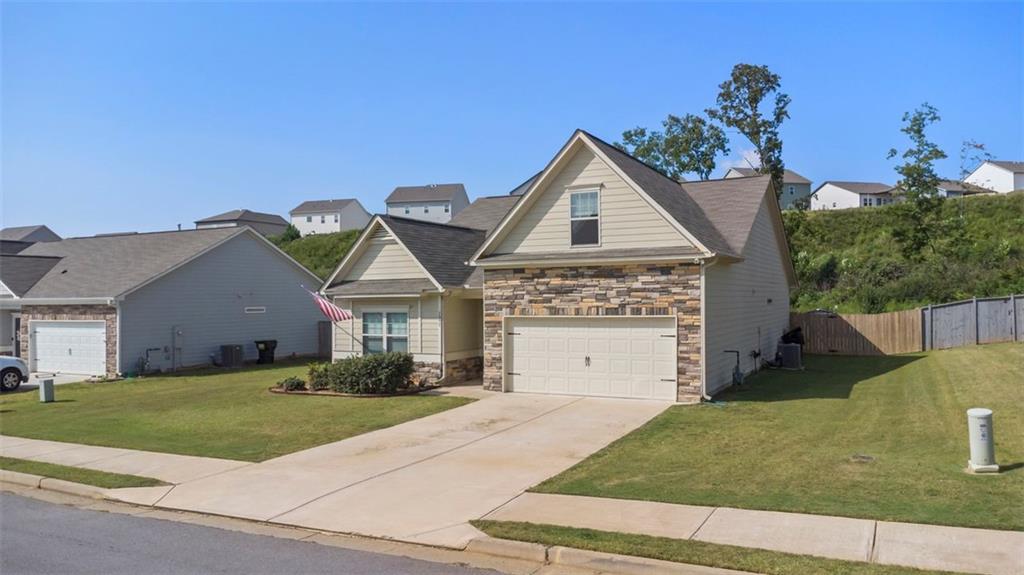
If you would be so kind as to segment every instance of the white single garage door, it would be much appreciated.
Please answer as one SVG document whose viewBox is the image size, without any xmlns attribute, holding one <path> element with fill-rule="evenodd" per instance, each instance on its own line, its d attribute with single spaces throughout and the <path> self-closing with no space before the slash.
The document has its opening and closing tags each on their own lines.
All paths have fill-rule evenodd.
<svg viewBox="0 0 1024 575">
<path fill-rule="evenodd" d="M 30 367 L 33 371 L 93 375 L 105 375 L 106 343 L 105 323 L 101 321 L 31 321 L 30 326 L 30 348 L 32 361 Z"/>
<path fill-rule="evenodd" d="M 632 398 L 676 400 L 676 323 L 674 318 L 628 317 L 600 318 L 539 317 L 535 318 L 508 318 L 505 323 L 506 391 Z"/>
</svg>

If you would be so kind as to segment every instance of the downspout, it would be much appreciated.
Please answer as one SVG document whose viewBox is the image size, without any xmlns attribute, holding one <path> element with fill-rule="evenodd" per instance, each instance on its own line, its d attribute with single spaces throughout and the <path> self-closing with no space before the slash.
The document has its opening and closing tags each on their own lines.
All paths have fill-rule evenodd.
<svg viewBox="0 0 1024 575">
<path fill-rule="evenodd" d="M 706 383 L 707 379 L 707 363 L 708 359 L 707 346 L 706 321 L 707 284 L 706 277 L 707 270 L 717 264 L 717 259 L 701 260 L 700 277 L 700 326 L 701 330 L 700 334 L 701 342 L 701 382 L 700 393 L 702 401 L 710 401 L 712 398 L 707 393 Z"/>
<path fill-rule="evenodd" d="M 443 381 L 446 375 L 446 359 L 444 311 L 449 292 L 443 291 L 439 297 L 438 325 L 439 329 L 440 353 L 440 362 L 441 366 L 440 375 L 441 375 L 440 380 Z"/>
</svg>

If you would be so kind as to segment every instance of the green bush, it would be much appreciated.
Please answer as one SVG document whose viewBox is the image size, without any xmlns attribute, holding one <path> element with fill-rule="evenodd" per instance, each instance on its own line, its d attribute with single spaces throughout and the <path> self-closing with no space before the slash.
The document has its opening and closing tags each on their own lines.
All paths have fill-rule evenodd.
<svg viewBox="0 0 1024 575">
<path fill-rule="evenodd" d="M 286 391 L 300 391 L 306 389 L 306 383 L 300 378 L 293 376 L 282 380 L 278 383 L 277 387 Z"/>
<path fill-rule="evenodd" d="M 330 364 L 321 364 L 317 369 L 318 382 L 310 385 L 321 385 L 321 380 L 326 380 L 333 391 L 341 393 L 362 394 L 392 394 L 408 388 L 411 383 L 411 377 L 414 371 L 414 364 L 412 356 L 406 353 L 393 352 L 382 354 L 349 357 Z M 312 383 L 314 368 L 310 367 L 310 378 Z"/>
<path fill-rule="evenodd" d="M 322 391 L 330 388 L 330 363 L 312 363 L 309 367 L 308 372 L 309 388 L 314 391 Z"/>
</svg>

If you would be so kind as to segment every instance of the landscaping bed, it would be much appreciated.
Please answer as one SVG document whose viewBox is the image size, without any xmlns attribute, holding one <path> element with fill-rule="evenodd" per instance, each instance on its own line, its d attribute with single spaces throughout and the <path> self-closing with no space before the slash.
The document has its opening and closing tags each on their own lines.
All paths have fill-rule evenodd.
<svg viewBox="0 0 1024 575">
<path fill-rule="evenodd" d="M 856 517 L 882 520 L 1015 530 L 1024 530 L 1024 366 L 1024 344 L 1001 344 L 880 358 L 807 356 L 804 372 L 767 371 L 750 378 L 741 390 L 731 391 L 718 398 L 721 403 L 673 407 L 640 428 L 563 473 L 534 488 L 541 492 Z M 993 409 L 997 461 L 1005 467 L 999 475 L 971 475 L 964 472 L 968 456 L 966 408 L 987 407 Z"/>
<path fill-rule="evenodd" d="M 308 362 L 292 362 L 255 366 L 238 371 L 209 370 L 99 384 L 70 384 L 56 387 L 56 403 L 40 404 L 36 393 L 4 394 L 0 399 L 0 433 L 6 435 L 105 446 L 248 461 L 261 461 L 416 419 L 470 403 L 472 399 L 449 396 L 418 395 L 380 398 L 373 402 L 360 398 L 272 395 L 265 390 L 286 377 L 301 377 L 308 372 Z"/>
</svg>

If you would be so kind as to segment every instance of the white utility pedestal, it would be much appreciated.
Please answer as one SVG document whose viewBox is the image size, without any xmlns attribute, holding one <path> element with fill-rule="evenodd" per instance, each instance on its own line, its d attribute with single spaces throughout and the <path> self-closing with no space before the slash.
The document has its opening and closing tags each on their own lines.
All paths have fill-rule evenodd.
<svg viewBox="0 0 1024 575">
<path fill-rule="evenodd" d="M 968 470 L 973 473 L 995 473 L 1000 470 L 995 460 L 992 420 L 993 411 L 986 408 L 973 408 L 967 410 L 970 450 L 970 459 L 968 463 Z"/>
<path fill-rule="evenodd" d="M 40 401 L 45 403 L 54 401 L 54 379 L 41 379 L 43 380 L 38 380 Z"/>
</svg>

